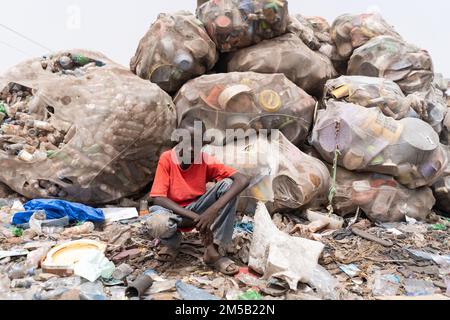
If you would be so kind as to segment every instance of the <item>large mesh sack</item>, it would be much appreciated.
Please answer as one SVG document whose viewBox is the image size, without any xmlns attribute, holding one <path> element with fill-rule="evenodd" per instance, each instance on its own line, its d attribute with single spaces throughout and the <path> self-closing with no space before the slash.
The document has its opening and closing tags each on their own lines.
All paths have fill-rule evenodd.
<svg viewBox="0 0 450 320">
<path fill-rule="evenodd" d="M 270 136 L 260 135 L 252 135 L 247 139 L 241 139 L 223 146 L 208 146 L 205 151 L 226 164 L 242 172 L 252 178 L 251 186 L 243 196 L 247 201 L 261 201 L 266 203 L 272 212 L 288 211 L 297 210 L 312 202 L 326 201 L 329 188 L 330 175 L 325 165 L 319 160 L 305 154 L 296 147 L 285 137 L 281 133 Z"/>
<path fill-rule="evenodd" d="M 446 100 L 442 91 L 441 91 L 433 85 L 428 91 L 422 92 L 417 92 L 412 96 L 413 100 L 422 108 L 415 108 L 417 111 L 420 118 L 431 125 L 435 131 L 439 134 L 443 131 L 444 121 L 448 111 L 448 108 Z"/>
<path fill-rule="evenodd" d="M 327 46 L 332 44 L 330 32 L 330 26 L 325 18 L 319 17 L 307 17 L 300 14 L 295 14 L 290 16 L 290 21 L 288 27 L 288 31 L 296 35 L 311 49 L 315 51 L 319 51 L 323 46 Z"/>
<path fill-rule="evenodd" d="M 160 14 L 157 20 L 142 39 L 137 50 L 135 55 L 131 60 L 130 66 L 132 71 L 139 76 L 159 85 L 164 90 L 169 93 L 175 93 L 186 82 L 190 79 L 204 74 L 213 68 L 217 60 L 217 53 L 215 44 L 211 41 L 202 24 L 195 16 L 188 12 L 181 11 L 174 14 Z"/>
<path fill-rule="evenodd" d="M 342 76 L 338 78 L 330 80 L 325 84 L 325 99 L 334 99 L 345 102 L 353 103 L 365 107 L 376 107 L 380 109 L 384 115 L 391 117 L 397 120 L 407 117 L 410 112 L 413 99 L 405 97 L 401 89 L 395 82 L 381 78 L 358 76 Z"/>
<path fill-rule="evenodd" d="M 323 92 L 322 88 L 327 80 L 336 76 L 337 74 L 330 59 L 324 55 L 313 51 L 304 44 L 298 37 L 293 34 L 287 34 L 270 40 L 266 40 L 254 46 L 239 50 L 233 54 L 228 66 L 228 71 L 232 72 L 237 71 L 241 72 L 250 71 L 262 73 L 283 73 L 288 78 L 308 93 L 317 96 L 321 96 Z"/>
<path fill-rule="evenodd" d="M 305 140 L 312 124 L 315 106 L 315 100 L 305 92 L 281 74 L 260 74 L 252 72 L 234 72 L 224 74 L 206 75 L 190 81 L 181 88 L 174 101 L 177 109 L 179 123 L 186 119 L 202 119 L 208 129 L 216 129 L 223 133 L 225 139 L 227 129 L 278 129 L 295 145 L 301 145 Z"/>
<path fill-rule="evenodd" d="M 336 156 L 336 148 L 340 153 L 338 160 L 339 165 L 349 170 L 371 172 L 390 175 L 396 177 L 399 182 L 411 189 L 432 185 L 435 181 L 441 177 L 448 163 L 448 157 L 439 141 L 439 136 L 427 123 L 415 118 L 406 118 L 397 121 L 384 115 L 376 108 L 366 108 L 353 104 L 329 100 L 327 104 L 327 109 L 319 111 L 312 138 L 313 145 L 327 162 L 332 163 Z"/>
<path fill-rule="evenodd" d="M 205 25 L 208 33 L 216 44 L 219 51 L 224 52 L 230 52 L 240 48 L 247 47 L 260 42 L 265 39 L 270 39 L 286 33 L 287 27 L 289 21 L 288 4 L 287 0 L 212 0 L 200 6 L 197 10 L 197 16 Z"/>
<path fill-rule="evenodd" d="M 450 163 L 446 169 L 442 178 L 437 181 L 433 186 L 433 191 L 436 198 L 436 208 L 438 209 L 447 215 L 450 215 Z M 449 147 L 445 147 L 447 152 L 450 158 L 450 151 Z"/>
<path fill-rule="evenodd" d="M 290 15 L 290 21 L 288 27 L 288 31 L 294 34 L 301 39 L 302 42 L 308 46 L 311 50 L 316 51 L 328 57 L 332 62 L 336 70 L 340 74 L 346 74 L 348 58 L 345 59 L 338 55 L 336 46 L 331 38 L 330 30 L 330 26 L 326 19 L 319 17 L 305 17 L 300 14 Z"/>
<path fill-rule="evenodd" d="M 435 202 L 431 189 L 427 187 L 411 190 L 406 188 L 397 182 L 393 177 L 385 175 L 370 173 L 358 173 L 349 171 L 342 168 L 337 168 L 336 193 L 333 203 L 333 207 L 336 213 L 344 216 L 355 213 L 358 207 L 362 209 L 367 216 L 374 222 L 400 222 L 405 220 L 405 215 L 420 220 L 425 220 L 431 212 Z"/>
<path fill-rule="evenodd" d="M 2 124 L 0 134 L 0 180 L 17 192 L 29 198 L 57 198 L 95 205 L 110 202 L 136 193 L 151 182 L 159 156 L 170 144 L 171 134 L 176 125 L 175 109 L 170 97 L 157 86 L 139 78 L 100 54 L 81 50 L 73 50 L 27 61 L 13 68 L 0 80 L 1 104 L 6 107 L 7 115 Z"/>
<path fill-rule="evenodd" d="M 388 36 L 379 36 L 371 40 L 359 48 L 355 50 L 349 61 L 348 70 L 348 75 L 360 75 L 374 77 L 382 77 L 396 82 L 405 94 L 410 94 L 419 91 L 426 91 L 430 89 L 434 76 L 432 59 L 428 52 L 394 37 Z"/>
<path fill-rule="evenodd" d="M 352 55 L 354 50 L 365 44 L 371 39 L 375 37 L 385 35 L 394 37 L 398 39 L 402 39 L 400 35 L 395 31 L 393 27 L 386 22 L 381 15 L 372 13 L 370 14 L 359 14 L 355 15 L 351 14 L 345 14 L 338 17 L 333 23 L 331 27 L 331 35 L 332 39 L 336 45 L 338 54 L 344 59 L 348 59 Z"/>
<path fill-rule="evenodd" d="M 443 122 L 443 129 L 441 135 L 441 142 L 445 145 L 450 145 L 450 114 L 449 109 L 446 110 L 448 110 Z"/>
</svg>

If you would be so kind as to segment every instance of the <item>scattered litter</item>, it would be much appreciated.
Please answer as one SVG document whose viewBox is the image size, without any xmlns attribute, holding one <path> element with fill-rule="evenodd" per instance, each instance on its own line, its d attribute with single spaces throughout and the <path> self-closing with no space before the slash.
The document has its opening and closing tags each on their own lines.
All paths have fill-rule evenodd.
<svg viewBox="0 0 450 320">
<path fill-rule="evenodd" d="M 106 223 L 107 222 L 115 222 L 120 221 L 127 220 L 139 217 L 139 216 L 138 212 L 136 208 L 103 208 L 105 209 L 100 209 L 104 214 Z"/>
<path fill-rule="evenodd" d="M 343 265 L 338 268 L 350 277 L 353 278 L 358 276 L 361 272 L 361 271 L 356 265 L 352 264 L 348 265 Z"/>
<path fill-rule="evenodd" d="M 0 251 L 0 260 L 7 257 L 16 257 L 25 256 L 29 254 L 29 251 L 27 250 L 19 250 L 3 251 L 4 250 Z"/>
<path fill-rule="evenodd" d="M 249 290 L 244 293 L 240 295 L 238 299 L 241 300 L 262 300 L 262 296 L 257 292 L 253 290 Z"/>
<path fill-rule="evenodd" d="M 219 300 L 219 298 L 215 297 L 215 296 L 208 293 L 204 290 L 195 287 L 187 284 L 183 282 L 179 279 L 176 283 L 176 287 L 177 291 L 184 301 L 185 300 L 192 301 L 201 300 L 205 301 L 206 300 Z"/>
<path fill-rule="evenodd" d="M 374 296 L 396 296 L 400 288 L 401 283 L 401 279 L 397 275 L 391 274 L 383 274 L 379 271 L 377 271 L 374 276 L 372 287 L 372 292 Z"/>
<path fill-rule="evenodd" d="M 433 283 L 428 281 L 415 279 L 405 279 L 404 284 L 405 290 L 407 294 L 407 296 L 425 296 L 432 295 L 438 293 L 439 293 L 439 289 L 436 288 L 433 284 Z"/>
</svg>

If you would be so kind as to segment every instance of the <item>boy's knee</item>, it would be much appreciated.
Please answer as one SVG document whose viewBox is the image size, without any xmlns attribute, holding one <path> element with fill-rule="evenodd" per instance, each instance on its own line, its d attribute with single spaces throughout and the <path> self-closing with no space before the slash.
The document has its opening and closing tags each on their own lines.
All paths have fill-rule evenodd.
<svg viewBox="0 0 450 320">
<path fill-rule="evenodd" d="M 158 206 L 150 208 L 150 215 L 146 216 L 145 223 L 149 231 L 150 236 L 154 238 L 165 239 L 170 238 L 176 234 L 178 228 L 178 224 L 181 219 L 170 211 L 164 208 Z"/>
</svg>

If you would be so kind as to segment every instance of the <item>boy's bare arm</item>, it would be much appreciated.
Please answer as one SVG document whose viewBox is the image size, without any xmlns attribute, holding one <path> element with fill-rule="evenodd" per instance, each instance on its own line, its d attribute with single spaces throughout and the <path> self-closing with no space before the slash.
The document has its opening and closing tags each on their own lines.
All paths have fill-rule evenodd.
<svg viewBox="0 0 450 320">
<path fill-rule="evenodd" d="M 237 173 L 230 178 L 234 181 L 228 192 L 219 199 L 201 215 L 197 217 L 194 221 L 196 223 L 196 227 L 201 233 L 205 233 L 209 231 L 212 225 L 218 217 L 219 213 L 227 204 L 238 196 L 249 186 L 250 180 L 248 177 L 240 173 Z"/>
</svg>

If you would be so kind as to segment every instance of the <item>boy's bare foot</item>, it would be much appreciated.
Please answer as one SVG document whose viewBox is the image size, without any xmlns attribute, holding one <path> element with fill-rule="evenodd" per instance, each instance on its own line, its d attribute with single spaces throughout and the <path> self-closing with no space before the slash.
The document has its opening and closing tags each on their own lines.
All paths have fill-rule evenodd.
<svg viewBox="0 0 450 320">
<path fill-rule="evenodd" d="M 210 245 L 206 250 L 204 257 L 204 262 L 209 266 L 215 269 L 225 275 L 230 276 L 236 275 L 239 271 L 239 268 L 234 261 L 226 257 L 222 257 L 219 253 L 215 245 Z"/>
<path fill-rule="evenodd" d="M 159 252 L 157 256 L 156 255 L 156 260 L 164 263 L 171 262 L 171 263 L 175 261 L 179 253 L 179 249 L 172 248 L 168 247 L 163 247 Z"/>
</svg>

